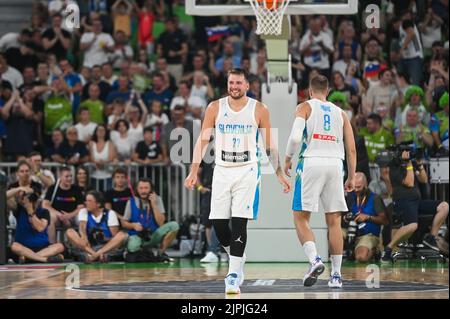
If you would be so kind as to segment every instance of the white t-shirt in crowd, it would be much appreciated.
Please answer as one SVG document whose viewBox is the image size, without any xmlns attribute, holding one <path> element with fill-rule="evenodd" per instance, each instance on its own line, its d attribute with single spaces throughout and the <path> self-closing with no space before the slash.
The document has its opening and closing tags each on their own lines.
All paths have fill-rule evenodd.
<svg viewBox="0 0 450 319">
<path fill-rule="evenodd" d="M 132 136 L 129 134 L 124 138 L 120 136 L 120 133 L 116 131 L 111 131 L 111 140 L 116 148 L 119 162 L 120 161 L 124 161 L 126 159 L 131 159 L 133 153 L 136 145 L 134 140 Z"/>
<path fill-rule="evenodd" d="M 166 125 L 168 122 L 169 124 L 169 119 L 167 115 L 168 114 L 163 113 L 159 116 L 152 113 L 151 113 L 147 115 L 147 119 L 145 124 L 146 128 L 147 126 L 160 125 Z"/>
<path fill-rule="evenodd" d="M 20 72 L 16 69 L 14 67 L 8 66 L 7 71 L 4 73 L 0 74 L 0 78 L 3 80 L 9 81 L 12 85 L 14 88 L 18 89 L 23 83 L 23 78 Z"/>
<path fill-rule="evenodd" d="M 91 68 L 95 65 L 101 65 L 108 62 L 108 53 L 103 49 L 104 45 L 109 47 L 114 46 L 114 41 L 110 34 L 104 33 L 99 33 L 96 40 L 85 52 L 83 66 Z M 83 34 L 81 38 L 80 43 L 90 43 L 94 38 L 95 34 L 93 32 L 89 32 Z"/>
<path fill-rule="evenodd" d="M 329 57 L 328 53 L 318 44 L 322 40 L 323 45 L 329 49 L 329 50 L 334 51 L 333 43 L 328 33 L 321 31 L 318 36 L 313 36 L 313 44 L 309 48 L 312 54 L 308 55 L 304 55 L 304 63 L 308 66 L 312 68 L 327 69 L 330 67 Z M 300 50 L 302 50 L 309 45 L 311 32 L 312 31 L 308 30 L 303 37 L 300 44 Z"/>
<path fill-rule="evenodd" d="M 4 52 L 9 49 L 12 48 L 20 48 L 20 42 L 18 41 L 19 35 L 19 33 L 10 32 L 12 33 L 7 33 L 0 38 L 0 52 Z"/>
<path fill-rule="evenodd" d="M 92 137 L 97 126 L 97 124 L 93 122 L 90 122 L 86 125 L 84 125 L 80 122 L 75 125 L 78 135 L 78 140 L 85 142 L 89 135 L 92 139 Z"/>
<path fill-rule="evenodd" d="M 108 227 L 115 227 L 119 226 L 119 222 L 116 214 L 113 210 L 109 210 L 108 219 L 107 223 Z M 88 221 L 88 212 L 86 208 L 82 208 L 79 212 L 78 217 L 78 221 L 81 222 L 83 221 L 86 222 Z M 99 214 L 96 218 L 93 214 L 92 216 L 94 220 L 98 223 L 101 221 L 103 214 Z"/>
</svg>

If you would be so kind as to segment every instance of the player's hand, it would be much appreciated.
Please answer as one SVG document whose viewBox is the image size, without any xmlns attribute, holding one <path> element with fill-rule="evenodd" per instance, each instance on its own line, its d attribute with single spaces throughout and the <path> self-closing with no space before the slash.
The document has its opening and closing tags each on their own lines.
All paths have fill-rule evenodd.
<svg viewBox="0 0 450 319">
<path fill-rule="evenodd" d="M 292 167 L 292 163 L 290 158 L 286 158 L 285 160 L 284 173 L 287 175 L 285 176 L 291 177 L 290 170 Z"/>
<path fill-rule="evenodd" d="M 352 178 L 349 177 L 345 183 L 344 187 L 345 191 L 346 192 L 348 193 L 354 191 L 355 185 L 355 179 L 354 177 Z"/>
<path fill-rule="evenodd" d="M 188 189 L 193 190 L 194 188 L 197 183 L 197 173 L 193 174 L 193 172 L 190 172 L 190 173 L 186 179 L 185 178 L 184 186 Z"/>
<path fill-rule="evenodd" d="M 277 177 L 281 185 L 282 183 L 283 187 L 283 192 L 286 193 L 290 192 L 291 188 L 291 184 L 290 183 L 282 174 L 278 174 Z"/>
</svg>

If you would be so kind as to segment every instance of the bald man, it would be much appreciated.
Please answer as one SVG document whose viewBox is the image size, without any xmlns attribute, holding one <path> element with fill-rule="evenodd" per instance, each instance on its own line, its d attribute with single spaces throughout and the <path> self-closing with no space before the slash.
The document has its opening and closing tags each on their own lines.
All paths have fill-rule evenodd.
<svg viewBox="0 0 450 319">
<path fill-rule="evenodd" d="M 347 194 L 346 198 L 347 206 L 352 214 L 352 216 L 358 225 L 354 253 L 356 261 L 361 262 L 368 262 L 373 256 L 379 243 L 381 225 L 387 225 L 389 221 L 386 212 L 386 208 L 381 197 L 368 189 L 366 176 L 360 172 L 355 173 L 355 188 L 353 192 Z"/>
</svg>

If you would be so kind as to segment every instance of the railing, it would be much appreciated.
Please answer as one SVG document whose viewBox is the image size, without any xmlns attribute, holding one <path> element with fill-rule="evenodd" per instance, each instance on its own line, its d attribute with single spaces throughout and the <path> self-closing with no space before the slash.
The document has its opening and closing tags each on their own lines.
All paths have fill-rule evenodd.
<svg viewBox="0 0 450 319">
<path fill-rule="evenodd" d="M 17 162 L 0 162 L 0 170 L 4 172 L 6 174 L 9 183 L 14 182 L 16 181 L 16 177 L 15 173 L 17 168 Z M 63 167 L 65 167 L 68 165 L 52 162 L 42 162 L 42 167 L 49 170 L 53 173 L 55 177 L 58 176 L 58 170 Z M 75 168 L 72 166 L 68 166 L 71 170 L 74 177 L 75 172 Z"/>
<path fill-rule="evenodd" d="M 135 163 L 130 163 L 128 166 L 123 163 L 111 163 L 104 166 L 103 170 L 111 173 L 111 176 L 101 179 L 91 177 L 91 184 L 94 188 L 100 191 L 104 191 L 111 183 L 112 172 L 119 167 L 126 169 L 133 187 L 140 178 L 149 178 L 155 186 L 155 190 L 161 197 L 165 206 L 167 215 L 167 220 L 173 220 L 178 222 L 182 222 L 184 217 L 191 215 L 199 216 L 200 212 L 200 207 L 199 196 L 196 191 L 189 191 L 183 186 L 185 178 L 187 177 L 187 166 L 181 163 L 172 163 L 167 166 L 163 164 L 142 165 Z M 2 169 L 11 182 L 15 181 L 15 172 L 17 165 L 14 161 L 7 163 L 0 163 L 0 171 Z M 56 163 L 42 163 L 43 168 L 50 169 L 57 177 L 58 169 L 66 165 Z M 88 163 L 83 165 L 89 172 L 91 176 L 96 169 L 95 163 Z M 71 167 L 74 175 L 75 168 Z"/>
</svg>

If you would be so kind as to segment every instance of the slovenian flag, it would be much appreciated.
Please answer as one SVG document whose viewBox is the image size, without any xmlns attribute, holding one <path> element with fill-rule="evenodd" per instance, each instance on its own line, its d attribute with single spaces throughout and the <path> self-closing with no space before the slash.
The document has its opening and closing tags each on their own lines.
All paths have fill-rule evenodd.
<svg viewBox="0 0 450 319">
<path fill-rule="evenodd" d="M 387 67 L 385 64 L 382 64 L 378 62 L 369 63 L 365 66 L 364 73 L 366 78 L 370 78 L 377 77 L 379 72 Z"/>
<path fill-rule="evenodd" d="M 219 40 L 223 37 L 229 36 L 231 32 L 229 26 L 218 26 L 214 27 L 210 27 L 206 28 L 207 38 L 208 38 L 208 42 L 211 42 Z"/>
</svg>

